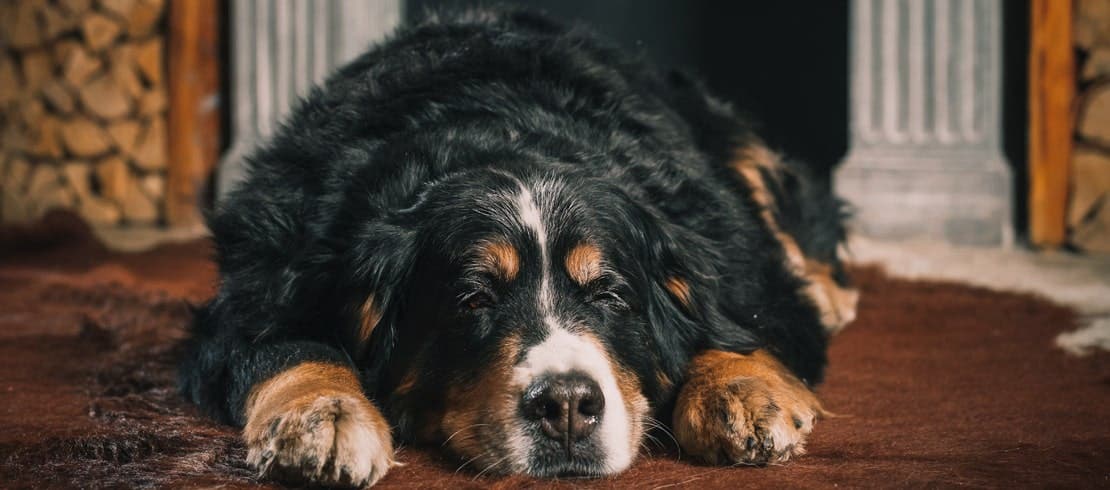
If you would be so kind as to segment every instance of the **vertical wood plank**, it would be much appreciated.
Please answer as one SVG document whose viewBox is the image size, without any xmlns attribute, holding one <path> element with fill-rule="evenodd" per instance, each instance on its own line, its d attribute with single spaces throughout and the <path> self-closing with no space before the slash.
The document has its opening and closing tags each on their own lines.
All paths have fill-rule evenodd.
<svg viewBox="0 0 1110 490">
<path fill-rule="evenodd" d="M 219 22 L 223 9 L 221 0 L 170 0 L 169 22 L 168 84 L 170 104 L 168 118 L 170 160 L 167 179 L 166 208 L 167 224 L 176 227 L 194 226 L 201 223 L 200 200 L 209 178 L 219 158 L 221 104 L 219 94 L 220 73 Z"/>
<path fill-rule="evenodd" d="M 1074 110 L 1073 105 L 1076 90 L 1074 50 L 1072 40 L 1073 0 L 1031 0 L 1031 38 L 1029 58 L 1029 211 L 1030 239 L 1034 245 L 1049 248 L 1060 247 L 1066 240 L 1066 211 L 1069 183 L 1069 167 L 1073 141 Z"/>
</svg>

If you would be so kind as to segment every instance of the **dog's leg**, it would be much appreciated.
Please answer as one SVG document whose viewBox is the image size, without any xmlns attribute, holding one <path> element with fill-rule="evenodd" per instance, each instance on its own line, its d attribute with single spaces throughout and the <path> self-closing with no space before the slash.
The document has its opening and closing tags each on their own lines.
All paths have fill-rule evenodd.
<svg viewBox="0 0 1110 490">
<path fill-rule="evenodd" d="M 747 355 L 710 349 L 698 355 L 689 364 L 686 382 L 678 397 L 673 415 L 674 432 L 684 452 L 711 463 L 719 464 L 784 462 L 792 456 L 803 454 L 806 437 L 811 431 L 817 418 L 823 411 L 815 395 L 768 352 L 760 350 Z"/>
<path fill-rule="evenodd" d="M 257 384 L 252 388 L 245 407 L 246 422 L 243 432 L 248 451 L 247 461 L 264 476 L 316 485 L 362 487 L 374 484 L 394 465 L 392 441 L 389 426 L 379 410 L 364 395 L 355 373 L 348 367 L 322 362 L 302 362 Z"/>
</svg>

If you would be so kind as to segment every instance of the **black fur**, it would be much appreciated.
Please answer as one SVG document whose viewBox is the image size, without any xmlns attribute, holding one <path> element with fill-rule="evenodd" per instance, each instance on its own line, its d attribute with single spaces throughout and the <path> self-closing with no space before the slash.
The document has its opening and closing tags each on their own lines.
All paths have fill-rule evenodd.
<svg viewBox="0 0 1110 490">
<path fill-rule="evenodd" d="M 564 277 L 557 285 L 560 312 L 589 324 L 623 363 L 639 374 L 646 394 L 656 410 L 665 410 L 675 393 L 656 382 L 657 370 L 680 384 L 687 361 L 700 350 L 716 347 L 745 353 L 765 346 L 806 383 L 819 383 L 825 363 L 826 337 L 814 306 L 799 292 L 804 284 L 784 267 L 784 252 L 760 218 L 749 189 L 728 165 L 736 149 L 757 140 L 728 105 L 707 94 L 699 83 L 679 73 L 661 71 L 576 28 L 566 28 L 536 14 L 518 11 L 474 11 L 426 19 L 346 65 L 304 100 L 273 139 L 249 158 L 249 178 L 209 216 L 222 279 L 218 295 L 197 313 L 194 342 L 181 370 L 182 392 L 211 415 L 242 425 L 244 399 L 252 386 L 284 368 L 309 359 L 356 366 L 370 398 L 383 403 L 414 356 L 425 356 L 426 384 L 446 383 L 479 369 L 491 346 L 512 328 L 529 343 L 533 318 L 523 305 L 524 294 L 467 274 L 465 249 L 484 236 L 501 233 L 520 250 L 523 264 L 535 264 L 539 253 L 523 230 L 513 228 L 496 196 L 513 192 L 519 182 L 544 186 L 554 258 L 583 238 L 600 242 L 612 271 L 594 290 L 580 291 Z M 774 189 L 780 226 L 796 237 L 807 254 L 840 268 L 834 251 L 843 237 L 839 204 L 793 166 Z M 352 342 L 359 304 L 372 293 L 382 306 L 383 318 L 366 346 Z M 689 312 L 662 287 L 671 275 L 687 279 L 695 306 Z M 476 297 L 497 304 L 476 313 L 460 307 L 458 299 Z"/>
</svg>

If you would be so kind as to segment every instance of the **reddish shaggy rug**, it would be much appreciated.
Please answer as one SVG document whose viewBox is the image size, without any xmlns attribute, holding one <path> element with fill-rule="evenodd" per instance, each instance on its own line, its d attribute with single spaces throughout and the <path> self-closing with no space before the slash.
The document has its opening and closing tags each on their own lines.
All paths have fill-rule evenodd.
<svg viewBox="0 0 1110 490">
<path fill-rule="evenodd" d="M 663 435 L 658 446 L 624 474 L 609 479 L 562 481 L 561 486 L 653 488 L 676 487 L 714 488 L 915 487 L 956 486 L 978 487 L 1025 486 L 1077 487 L 1110 486 L 1110 355 L 1075 360 L 1052 347 L 1055 334 L 1075 327 L 1075 314 L 1041 299 L 945 283 L 896 280 L 868 267 L 855 272 L 863 293 L 859 320 L 833 341 L 828 379 L 819 394 L 837 417 L 821 420 L 809 443 L 810 453 L 783 466 L 716 468 L 685 461 Z M 141 254 L 114 254 L 99 245 L 74 217 L 54 215 L 32 228 L 0 230 L 0 487 L 251 487 L 271 485 L 257 480 L 243 462 L 244 450 L 234 430 L 202 419 L 175 392 L 175 356 L 190 315 L 189 305 L 199 303 L 212 293 L 216 276 L 206 242 L 166 246 Z M 403 448 L 398 458 L 407 465 L 391 471 L 379 488 L 547 487 L 553 482 L 483 476 L 432 449 Z"/>
</svg>

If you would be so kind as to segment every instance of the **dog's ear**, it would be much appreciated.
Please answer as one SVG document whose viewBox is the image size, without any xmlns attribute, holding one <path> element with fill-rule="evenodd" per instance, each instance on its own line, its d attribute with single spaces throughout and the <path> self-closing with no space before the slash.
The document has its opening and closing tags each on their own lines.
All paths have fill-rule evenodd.
<svg viewBox="0 0 1110 490">
<path fill-rule="evenodd" d="M 396 341 L 398 312 L 402 291 L 406 290 L 417 256 L 418 231 L 410 216 L 399 216 L 392 219 L 369 222 L 358 227 L 351 235 L 345 250 L 342 275 L 348 282 L 344 291 L 337 291 L 337 297 L 342 298 L 346 319 L 345 343 L 350 346 L 349 353 L 357 360 L 362 361 L 374 372 L 386 364 Z"/>
<path fill-rule="evenodd" d="M 734 326 L 721 309 L 720 265 L 724 262 L 716 247 L 704 237 L 674 224 L 665 218 L 629 200 L 627 206 L 633 211 L 627 216 L 636 232 L 635 261 L 641 265 L 642 287 L 641 297 L 647 301 L 644 307 L 661 352 L 674 353 L 689 353 L 712 342 L 719 332 L 728 330 L 734 342 L 755 345 L 759 342 L 753 335 Z M 672 375 L 678 376 L 685 367 L 684 357 L 677 356 L 663 360 Z"/>
</svg>

